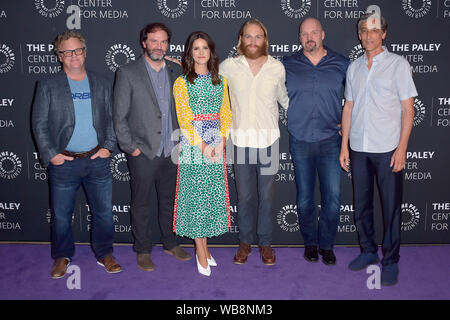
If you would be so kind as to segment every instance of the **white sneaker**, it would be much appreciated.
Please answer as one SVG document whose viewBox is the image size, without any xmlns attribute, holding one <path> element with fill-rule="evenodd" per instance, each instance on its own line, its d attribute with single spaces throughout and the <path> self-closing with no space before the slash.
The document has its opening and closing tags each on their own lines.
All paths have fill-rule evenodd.
<svg viewBox="0 0 450 320">
<path fill-rule="evenodd" d="M 211 269 L 209 263 L 207 267 L 207 268 L 202 267 L 200 263 L 199 262 L 197 254 L 196 257 L 198 271 L 199 273 L 206 276 L 210 276 L 211 272 Z"/>
<path fill-rule="evenodd" d="M 215 260 L 212 256 L 212 254 L 210 260 L 208 257 L 207 260 L 209 266 L 213 266 L 213 267 L 217 266 L 217 264 Z"/>
</svg>

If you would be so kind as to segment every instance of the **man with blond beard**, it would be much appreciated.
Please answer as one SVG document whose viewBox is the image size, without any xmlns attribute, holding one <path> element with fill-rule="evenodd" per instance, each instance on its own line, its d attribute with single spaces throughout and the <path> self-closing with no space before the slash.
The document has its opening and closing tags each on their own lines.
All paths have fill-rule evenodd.
<svg viewBox="0 0 450 320">
<path fill-rule="evenodd" d="M 276 260 L 275 255 L 271 247 L 272 239 L 272 226 L 273 222 L 272 209 L 274 195 L 275 175 L 278 169 L 279 141 L 280 132 L 278 126 L 278 101 L 284 109 L 288 107 L 288 98 L 285 83 L 285 71 L 282 63 L 268 55 L 268 38 L 267 31 L 263 24 L 257 19 L 251 19 L 244 23 L 239 32 L 238 52 L 239 56 L 227 59 L 220 64 L 218 71 L 228 79 L 233 116 L 231 137 L 233 144 L 235 181 L 238 197 L 238 217 L 240 246 L 234 258 L 235 264 L 244 264 L 251 252 L 254 230 L 254 220 L 257 220 L 257 230 L 259 248 L 263 263 L 267 265 L 274 265 Z"/>
</svg>

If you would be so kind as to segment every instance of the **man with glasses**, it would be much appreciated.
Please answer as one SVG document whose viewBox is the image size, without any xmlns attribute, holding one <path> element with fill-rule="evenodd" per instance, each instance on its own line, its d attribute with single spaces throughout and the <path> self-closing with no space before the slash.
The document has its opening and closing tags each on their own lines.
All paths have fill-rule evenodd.
<svg viewBox="0 0 450 320">
<path fill-rule="evenodd" d="M 163 23 L 152 23 L 144 27 L 139 34 L 144 53 L 135 61 L 123 66 L 117 71 L 114 92 L 113 115 L 115 130 L 120 148 L 127 154 L 127 163 L 130 171 L 131 183 L 131 227 L 134 238 L 134 250 L 137 254 L 137 263 L 139 268 L 144 271 L 153 271 L 155 267 L 151 257 L 152 245 L 152 216 L 156 214 L 165 253 L 173 256 L 177 259 L 186 261 L 192 259 L 191 255 L 178 245 L 176 236 L 173 230 L 173 212 L 176 188 L 177 166 L 172 161 L 171 154 L 175 145 L 171 137 L 173 131 L 179 128 L 176 113 L 172 89 L 176 78 L 182 73 L 179 65 L 164 58 L 169 46 L 171 35 L 171 31 Z M 152 212 L 152 192 L 155 187 L 158 203 L 158 212 Z"/>
<path fill-rule="evenodd" d="M 266 265 L 274 265 L 276 261 L 275 253 L 271 247 L 272 239 L 272 228 L 274 220 L 273 207 L 273 202 L 275 195 L 275 178 L 279 164 L 279 152 L 278 101 L 284 109 L 288 107 L 288 98 L 285 83 L 285 72 L 283 64 L 268 54 L 268 40 L 267 29 L 258 19 L 250 19 L 242 25 L 239 34 L 237 47 L 239 56 L 235 58 L 228 58 L 219 65 L 219 72 L 228 80 L 233 116 L 231 137 L 234 147 L 234 169 L 238 199 L 238 217 L 240 246 L 234 258 L 235 264 L 244 264 L 251 252 L 251 245 L 254 240 L 254 223 L 256 219 L 259 249 L 262 261 Z"/>
<path fill-rule="evenodd" d="M 417 94 L 409 64 L 405 58 L 389 52 L 382 42 L 386 38 L 387 23 L 380 13 L 378 7 L 372 5 L 376 10 L 365 15 L 361 17 L 358 23 L 359 38 L 366 52 L 348 67 L 345 90 L 345 102 L 342 117 L 342 143 L 340 155 L 340 163 L 342 168 L 347 171 L 351 159 L 351 164 L 354 192 L 355 218 L 362 253 L 348 265 L 351 270 L 360 270 L 379 261 L 377 244 L 374 238 L 373 205 L 374 177 L 377 176 L 383 214 L 384 232 L 382 252 L 384 256 L 382 263 L 381 285 L 394 285 L 398 279 L 398 266 L 400 245 L 403 172 L 406 160 L 406 151 L 413 124 L 414 112 L 414 98 Z"/>
<path fill-rule="evenodd" d="M 83 185 L 92 214 L 92 246 L 99 265 L 103 266 L 108 273 L 116 273 L 121 271 L 121 267 L 112 255 L 114 230 L 112 210 L 112 178 L 109 166 L 109 158 L 116 145 L 112 119 L 112 89 L 109 81 L 85 67 L 86 53 L 85 38 L 77 31 L 67 31 L 57 36 L 54 45 L 54 49 L 62 66 L 62 72 L 38 81 L 32 114 L 32 126 L 40 156 L 44 166 L 48 166 L 52 215 L 52 244 L 51 255 L 55 261 L 51 270 L 51 278 L 56 279 L 64 277 L 75 250 L 72 232 L 72 217 L 78 190 Z"/>
</svg>

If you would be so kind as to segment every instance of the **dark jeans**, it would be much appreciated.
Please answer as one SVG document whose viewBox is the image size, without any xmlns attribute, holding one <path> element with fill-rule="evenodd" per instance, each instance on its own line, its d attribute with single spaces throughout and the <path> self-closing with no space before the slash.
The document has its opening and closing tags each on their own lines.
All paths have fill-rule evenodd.
<svg viewBox="0 0 450 320">
<path fill-rule="evenodd" d="M 72 231 L 72 217 L 76 200 L 77 193 L 80 187 L 83 186 L 92 212 L 92 228 L 91 239 L 93 250 L 97 259 L 100 259 L 112 254 L 113 250 L 113 242 L 114 228 L 112 210 L 112 178 L 109 166 L 110 158 L 97 158 L 92 160 L 88 157 L 65 162 L 60 166 L 49 165 L 49 175 L 51 195 L 52 219 L 52 257 L 55 259 L 63 257 L 71 258 L 74 254 L 75 249 Z"/>
<path fill-rule="evenodd" d="M 138 157 L 127 155 L 127 161 L 130 173 L 131 183 L 131 227 L 134 238 L 134 251 L 138 253 L 150 253 L 152 249 L 152 234 L 151 215 L 155 213 L 151 209 L 151 203 L 153 187 L 156 187 L 158 206 L 158 218 L 161 238 L 164 248 L 168 250 L 173 249 L 177 244 L 176 237 L 173 231 L 173 224 L 174 201 L 176 185 L 177 166 L 171 162 L 171 158 L 156 157 L 151 160 L 141 153 Z"/>
<path fill-rule="evenodd" d="M 297 140 L 294 136 L 290 135 L 290 151 L 294 166 L 297 191 L 297 206 L 300 228 L 304 241 L 305 246 L 318 246 L 325 250 L 332 250 L 336 236 L 340 213 L 340 192 L 341 170 L 339 162 L 341 139 L 339 135 L 320 141 L 312 143 Z M 320 217 L 318 223 L 315 201 L 315 190 L 316 172 L 318 173 L 320 185 L 321 199 L 321 208 Z"/>
<path fill-rule="evenodd" d="M 257 220 L 257 232 L 259 245 L 264 246 L 272 245 L 272 229 L 274 217 L 273 210 L 273 205 L 275 178 L 275 174 L 267 174 L 264 169 L 272 166 L 268 162 L 272 154 L 272 147 L 260 149 L 250 148 L 243 148 L 234 146 L 234 169 L 238 201 L 237 205 L 238 209 L 238 215 L 239 237 L 241 243 L 253 244 L 253 240 L 255 220 Z M 275 155 L 277 162 L 279 156 L 277 151 Z M 241 159 L 236 158 L 242 155 Z"/>
<path fill-rule="evenodd" d="M 382 206 L 384 224 L 383 253 L 384 257 L 382 263 L 384 265 L 398 263 L 399 259 L 401 223 L 401 208 L 403 184 L 403 171 L 394 174 L 390 165 L 391 158 L 395 150 L 387 153 L 372 153 L 358 152 L 351 150 L 350 155 L 353 181 L 355 212 L 355 223 L 357 227 L 362 252 L 369 253 L 376 253 L 378 248 L 374 238 L 375 230 L 374 231 L 373 210 L 374 178 L 376 174 Z"/>
</svg>

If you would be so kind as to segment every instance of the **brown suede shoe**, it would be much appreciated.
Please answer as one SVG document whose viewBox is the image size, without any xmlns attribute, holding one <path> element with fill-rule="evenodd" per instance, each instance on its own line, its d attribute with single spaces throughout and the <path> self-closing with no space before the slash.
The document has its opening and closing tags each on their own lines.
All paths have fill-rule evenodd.
<svg viewBox="0 0 450 320">
<path fill-rule="evenodd" d="M 238 250 L 234 258 L 234 263 L 237 264 L 242 264 L 246 263 L 248 257 L 251 253 L 251 246 L 248 244 L 244 243 L 240 243 L 239 249 Z"/>
<path fill-rule="evenodd" d="M 192 258 L 192 256 L 185 250 L 180 246 L 177 246 L 170 250 L 166 250 L 165 248 L 164 252 L 170 255 L 172 255 L 177 259 L 183 261 L 191 260 Z"/>
<path fill-rule="evenodd" d="M 265 265 L 274 265 L 276 260 L 276 258 L 274 252 L 270 246 L 260 246 L 259 248 L 262 260 Z"/>
<path fill-rule="evenodd" d="M 122 270 L 121 266 L 120 266 L 112 255 L 108 256 L 106 256 L 106 257 L 97 261 L 97 263 L 101 266 L 103 266 L 108 273 L 118 273 L 122 271 Z"/>
<path fill-rule="evenodd" d="M 149 253 L 140 253 L 142 254 L 137 254 L 137 258 L 138 266 L 141 270 L 146 271 L 154 271 L 155 268 L 150 255 Z"/>
<path fill-rule="evenodd" d="M 70 263 L 70 260 L 67 258 L 57 258 L 54 263 L 51 270 L 51 278 L 54 279 L 59 279 L 65 276 L 66 272 L 67 272 L 67 268 Z"/>
</svg>

